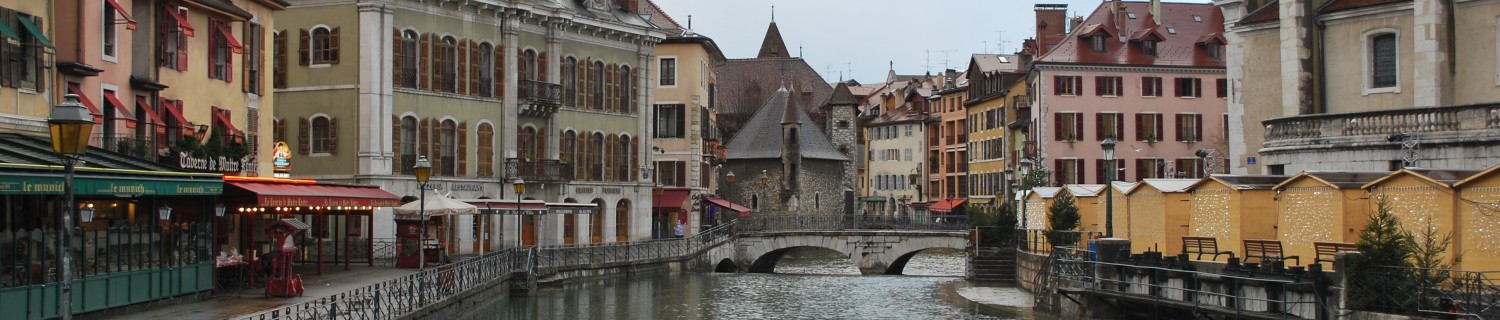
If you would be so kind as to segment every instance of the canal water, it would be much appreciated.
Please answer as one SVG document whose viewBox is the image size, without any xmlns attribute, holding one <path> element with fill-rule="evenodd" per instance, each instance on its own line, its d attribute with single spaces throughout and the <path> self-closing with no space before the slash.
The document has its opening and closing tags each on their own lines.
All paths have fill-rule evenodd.
<svg viewBox="0 0 1500 320">
<path fill-rule="evenodd" d="M 465 319 L 889 319 L 1011 319 L 1034 318 L 1030 311 L 1031 296 L 1014 288 L 975 287 L 964 279 L 966 264 L 962 251 L 929 250 L 920 253 L 909 262 L 903 275 L 862 275 L 848 257 L 827 249 L 800 249 L 787 254 L 777 265 L 775 274 L 663 272 L 577 281 L 541 286 L 532 297 L 511 296 L 470 312 Z"/>
</svg>

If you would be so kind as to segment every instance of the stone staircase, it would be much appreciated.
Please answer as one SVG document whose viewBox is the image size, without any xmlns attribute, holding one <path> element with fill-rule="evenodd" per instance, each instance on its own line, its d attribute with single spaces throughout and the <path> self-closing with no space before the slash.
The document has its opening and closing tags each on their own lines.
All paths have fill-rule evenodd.
<svg viewBox="0 0 1500 320">
<path fill-rule="evenodd" d="M 987 285 L 1016 285 L 1017 267 L 1014 246 L 1004 247 L 980 247 L 977 255 L 971 260 L 972 280 L 977 283 Z"/>
</svg>

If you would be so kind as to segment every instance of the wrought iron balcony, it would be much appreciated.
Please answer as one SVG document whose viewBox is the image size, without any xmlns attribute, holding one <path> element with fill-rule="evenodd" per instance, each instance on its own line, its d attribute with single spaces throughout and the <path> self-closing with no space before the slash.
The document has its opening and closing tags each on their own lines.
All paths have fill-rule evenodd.
<svg viewBox="0 0 1500 320">
<path fill-rule="evenodd" d="M 559 105 L 561 101 L 562 93 L 561 85 L 531 80 L 521 80 L 518 87 L 520 98 L 535 104 Z"/>
<path fill-rule="evenodd" d="M 161 158 L 162 154 L 167 148 L 159 148 L 156 139 L 150 136 L 122 135 L 114 135 L 96 134 L 91 139 L 90 144 L 102 148 L 129 156 L 149 161 L 156 161 Z"/>
<path fill-rule="evenodd" d="M 1469 131 L 1482 132 L 1500 127 L 1500 104 L 1471 105 L 1427 108 L 1413 108 L 1353 113 L 1305 115 L 1265 120 L 1265 148 L 1325 143 L 1332 139 L 1349 138 L 1368 138 L 1358 140 L 1376 140 L 1383 141 L 1391 134 L 1446 132 L 1456 133 Z"/>
<path fill-rule="evenodd" d="M 574 165 L 570 163 L 564 163 L 559 160 L 548 159 L 544 160 L 536 160 L 526 161 L 525 159 L 507 158 L 505 163 L 506 177 L 523 179 L 527 181 L 532 181 L 545 182 L 550 181 L 557 182 L 570 181 L 574 180 Z"/>
</svg>

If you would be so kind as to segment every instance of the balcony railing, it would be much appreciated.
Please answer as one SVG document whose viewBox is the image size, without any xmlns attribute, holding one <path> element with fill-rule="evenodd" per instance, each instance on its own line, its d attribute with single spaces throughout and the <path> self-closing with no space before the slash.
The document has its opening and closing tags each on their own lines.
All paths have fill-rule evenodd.
<svg viewBox="0 0 1500 320">
<path fill-rule="evenodd" d="M 150 136 L 122 135 L 111 135 L 95 134 L 89 144 L 112 151 L 149 161 L 157 161 L 160 157 L 161 148 L 158 148 L 156 139 Z"/>
<path fill-rule="evenodd" d="M 1473 105 L 1427 108 L 1416 108 L 1350 113 L 1305 115 L 1265 120 L 1267 146 L 1273 146 L 1278 141 L 1297 139 L 1320 139 L 1351 136 L 1370 135 L 1381 136 L 1398 133 L 1451 132 L 1500 128 L 1500 104 Z"/>
<path fill-rule="evenodd" d="M 534 103 L 555 106 L 560 104 L 562 94 L 561 85 L 531 80 L 521 80 L 518 89 L 521 100 L 528 100 Z"/>
<path fill-rule="evenodd" d="M 574 180 L 574 164 L 566 163 L 553 159 L 525 161 L 523 159 L 511 158 L 506 158 L 506 176 L 514 178 L 518 177 L 528 181 L 570 181 Z"/>
</svg>

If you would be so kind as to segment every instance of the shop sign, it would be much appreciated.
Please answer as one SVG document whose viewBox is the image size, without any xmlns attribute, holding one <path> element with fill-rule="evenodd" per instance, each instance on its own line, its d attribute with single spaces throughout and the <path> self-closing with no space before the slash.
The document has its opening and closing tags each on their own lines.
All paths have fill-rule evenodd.
<svg viewBox="0 0 1500 320">
<path fill-rule="evenodd" d="M 454 183 L 450 185 L 451 191 L 483 191 L 482 185 L 475 183 Z"/>
<path fill-rule="evenodd" d="M 274 173 L 290 173 L 290 161 L 292 154 L 287 144 L 283 141 L 279 141 L 275 143 L 273 150 L 273 161 Z"/>
<path fill-rule="evenodd" d="M 125 196 L 148 195 L 218 195 L 222 193 L 222 181 L 184 181 L 180 182 L 164 181 L 148 181 L 85 176 L 75 177 L 75 193 L 81 195 L 102 195 Z M 64 194 L 63 179 L 59 177 L 12 177 L 0 182 L 0 194 Z"/>
<path fill-rule="evenodd" d="M 229 172 L 240 172 L 243 164 L 249 163 L 249 156 L 237 159 L 228 158 L 224 156 L 203 158 L 194 157 L 190 154 L 182 151 L 179 155 L 179 167 L 184 169 L 206 171 Z"/>
</svg>

